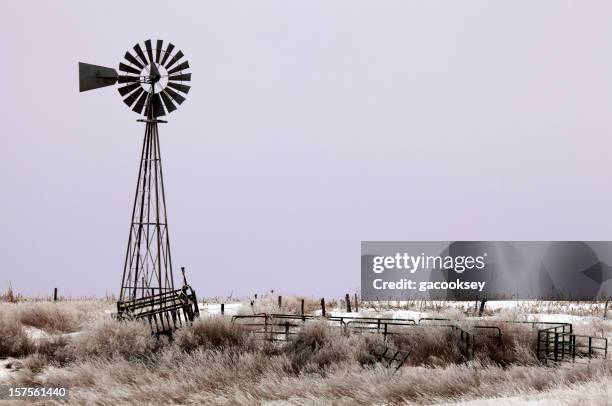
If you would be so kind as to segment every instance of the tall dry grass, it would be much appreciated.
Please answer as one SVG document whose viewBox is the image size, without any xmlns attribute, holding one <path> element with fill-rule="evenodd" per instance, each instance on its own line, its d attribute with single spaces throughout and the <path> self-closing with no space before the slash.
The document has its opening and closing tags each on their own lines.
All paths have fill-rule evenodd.
<svg viewBox="0 0 612 406">
<path fill-rule="evenodd" d="M 232 323 L 229 318 L 221 316 L 214 316 L 204 319 L 199 319 L 194 321 L 191 326 L 180 329 L 174 334 L 174 340 L 177 346 L 183 350 L 187 351 L 191 351 L 199 347 L 215 348 L 220 349 L 228 347 L 242 347 L 245 343 L 249 333 L 239 324 Z"/>
<path fill-rule="evenodd" d="M 105 311 L 112 309 L 106 301 L 96 300 L 86 300 L 82 301 L 62 302 L 30 302 L 26 301 L 14 303 L 4 303 L 0 304 L 0 310 L 5 317 L 0 319 L 0 326 L 6 317 L 16 320 L 25 327 L 33 327 L 42 330 L 47 333 L 53 334 L 74 332 L 78 330 L 82 323 L 93 320 L 105 317 Z"/>
<path fill-rule="evenodd" d="M 533 331 L 529 325 L 501 324 L 504 345 L 498 347 L 485 340 L 477 340 L 476 359 L 467 363 L 459 351 L 459 343 L 448 328 L 415 327 L 412 334 L 391 337 L 388 344 L 412 352 L 407 365 L 396 373 L 381 366 L 371 352 L 373 345 L 382 343 L 381 335 L 350 333 L 328 325 L 325 320 L 309 322 L 289 342 L 273 344 L 259 340 L 242 326 L 232 323 L 230 318 L 220 316 L 200 319 L 175 334 L 173 341 L 153 338 L 146 324 L 135 321 L 119 322 L 107 316 L 90 319 L 70 310 L 56 320 L 53 312 L 42 310 L 42 315 L 35 314 L 38 307 L 0 307 L 0 336 L 25 337 L 23 344 L 4 349 L 5 341 L 0 339 L 0 354 L 21 357 L 21 369 L 9 378 L 14 384 L 72 385 L 72 404 L 264 404 L 278 402 L 293 404 L 385 404 L 428 403 L 498 397 L 530 396 L 541 391 L 560 390 L 568 386 L 611 380 L 612 363 L 595 361 L 588 365 L 568 365 L 562 368 L 546 368 L 535 364 Z M 54 334 L 35 340 L 28 338 L 22 320 L 50 331 L 77 330 L 74 334 Z M 592 329 L 606 328 L 606 324 L 597 323 Z M 467 330 L 469 320 L 460 322 Z"/>
<path fill-rule="evenodd" d="M 15 314 L 1 307 L 0 308 L 0 358 L 7 357 L 23 356 L 30 353 L 33 348 L 33 344 L 26 332 L 23 325 Z"/>
<path fill-rule="evenodd" d="M 501 367 L 475 362 L 438 368 L 419 367 L 403 368 L 395 374 L 377 365 L 365 366 L 346 360 L 317 371 L 307 370 L 295 371 L 290 357 L 283 353 L 271 356 L 262 353 L 235 349 L 219 350 L 200 348 L 188 353 L 175 346 L 170 346 L 151 356 L 148 362 L 134 362 L 121 357 L 107 358 L 91 358 L 77 361 L 65 368 L 53 368 L 40 375 L 25 369 L 12 379 L 14 383 L 25 384 L 65 385 L 69 381 L 72 385 L 72 404 L 213 404 L 264 404 L 275 402 L 306 405 L 317 404 L 401 404 L 412 403 L 425 404 L 442 402 L 508 396 L 520 396 L 610 378 L 612 371 L 610 362 L 595 362 L 590 365 L 574 365 L 560 369 L 524 366 Z"/>
<path fill-rule="evenodd" d="M 77 360 L 85 358 L 107 358 L 122 357 L 129 360 L 144 359 L 168 343 L 164 336 L 158 339 L 151 334 L 150 326 L 145 321 L 118 321 L 109 319 L 94 321 L 71 339 L 64 348 L 66 358 Z"/>
</svg>

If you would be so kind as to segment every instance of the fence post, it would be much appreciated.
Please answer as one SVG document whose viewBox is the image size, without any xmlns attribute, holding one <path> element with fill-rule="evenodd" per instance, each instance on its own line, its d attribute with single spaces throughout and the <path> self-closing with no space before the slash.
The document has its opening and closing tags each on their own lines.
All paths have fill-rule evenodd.
<svg viewBox="0 0 612 406">
<path fill-rule="evenodd" d="M 221 315 L 224 315 L 225 307 L 224 303 L 222 303 L 221 306 Z"/>
<path fill-rule="evenodd" d="M 354 296 L 354 301 L 355 311 L 358 312 L 359 312 L 358 304 L 357 293 L 355 293 Z"/>
<path fill-rule="evenodd" d="M 609 301 L 609 300 L 610 299 L 606 300 L 605 305 L 603 318 L 604 320 L 607 319 L 607 313 Z"/>
<path fill-rule="evenodd" d="M 322 316 L 325 317 L 326 317 L 325 300 L 323 297 L 321 300 L 321 304 Z"/>
<path fill-rule="evenodd" d="M 278 298 L 278 308 L 281 309 L 282 305 L 282 296 L 279 295 Z"/>
<path fill-rule="evenodd" d="M 486 299 L 482 299 L 480 303 L 479 316 L 477 317 L 482 317 L 482 315 L 484 311 L 485 307 Z"/>
<path fill-rule="evenodd" d="M 304 299 L 301 299 L 301 313 L 303 321 L 305 321 L 304 313 L 304 309 L 305 301 Z"/>
<path fill-rule="evenodd" d="M 347 312 L 350 313 L 351 313 L 351 306 L 350 299 L 350 295 L 347 293 L 345 297 L 346 303 Z"/>
<path fill-rule="evenodd" d="M 589 345 L 588 343 L 589 347 L 589 358 L 592 358 L 592 338 L 593 337 L 589 336 L 589 341 L 588 339 Z"/>
<path fill-rule="evenodd" d="M 58 290 L 59 289 L 55 288 L 54 289 L 53 301 L 56 302 L 58 299 Z"/>
</svg>

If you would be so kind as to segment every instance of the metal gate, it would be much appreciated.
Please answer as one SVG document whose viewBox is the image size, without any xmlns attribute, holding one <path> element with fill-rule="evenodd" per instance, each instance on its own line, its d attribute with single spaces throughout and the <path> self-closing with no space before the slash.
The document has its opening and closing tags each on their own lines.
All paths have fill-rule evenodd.
<svg viewBox="0 0 612 406">
<path fill-rule="evenodd" d="M 545 364 L 552 362 L 576 362 L 576 360 L 588 360 L 592 358 L 607 358 L 608 339 L 604 337 L 598 337 L 574 334 L 571 323 L 563 323 L 538 330 L 537 353 L 538 359 Z"/>
</svg>

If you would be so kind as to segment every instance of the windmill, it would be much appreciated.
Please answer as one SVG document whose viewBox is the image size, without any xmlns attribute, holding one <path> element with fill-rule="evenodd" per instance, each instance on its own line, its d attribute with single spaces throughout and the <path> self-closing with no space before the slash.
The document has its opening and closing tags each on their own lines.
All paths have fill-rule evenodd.
<svg viewBox="0 0 612 406">
<path fill-rule="evenodd" d="M 167 123 L 159 118 L 177 109 L 177 105 L 182 104 L 191 87 L 184 82 L 190 82 L 189 63 L 183 59 L 184 54 L 169 42 L 164 48 L 163 40 L 157 40 L 155 48 L 149 39 L 144 44 L 144 51 L 139 43 L 133 47 L 133 54 L 128 49 L 119 65 L 120 74 L 112 68 L 79 62 L 79 92 L 119 84 L 118 91 L 126 105 L 142 117 L 136 121 L 146 123 L 135 197 L 124 265 L 121 289 L 117 306 L 118 319 L 138 318 L 147 319 L 155 333 L 169 334 L 176 328 L 191 321 L 199 315 L 195 292 L 187 283 L 183 267 L 183 287 L 175 289 L 165 199 L 164 185 L 157 123 Z"/>
</svg>

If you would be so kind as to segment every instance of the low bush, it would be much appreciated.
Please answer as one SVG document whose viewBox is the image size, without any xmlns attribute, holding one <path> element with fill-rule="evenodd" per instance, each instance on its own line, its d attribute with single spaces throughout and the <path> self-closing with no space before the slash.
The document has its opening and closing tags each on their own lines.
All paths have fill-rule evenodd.
<svg viewBox="0 0 612 406">
<path fill-rule="evenodd" d="M 32 352 L 34 348 L 33 342 L 31 340 L 27 335 L 23 325 L 21 323 L 13 313 L 4 309 L 0 309 L 0 357 L 13 357 L 24 356 Z"/>
<path fill-rule="evenodd" d="M 244 345 L 248 336 L 248 332 L 239 324 L 232 323 L 230 319 L 223 316 L 215 316 L 207 318 L 202 318 L 195 320 L 192 324 L 175 332 L 174 337 L 174 342 L 182 349 L 186 351 L 191 351 L 200 346 L 213 348 L 240 347 Z"/>
<path fill-rule="evenodd" d="M 65 348 L 65 357 L 72 359 L 79 359 L 85 357 L 96 357 L 109 358 L 120 356 L 127 359 L 144 358 L 150 355 L 161 347 L 167 344 L 167 340 L 163 337 L 157 338 L 151 334 L 150 326 L 145 321 L 118 321 L 109 319 L 92 322 L 78 334 L 73 336 Z"/>
</svg>

